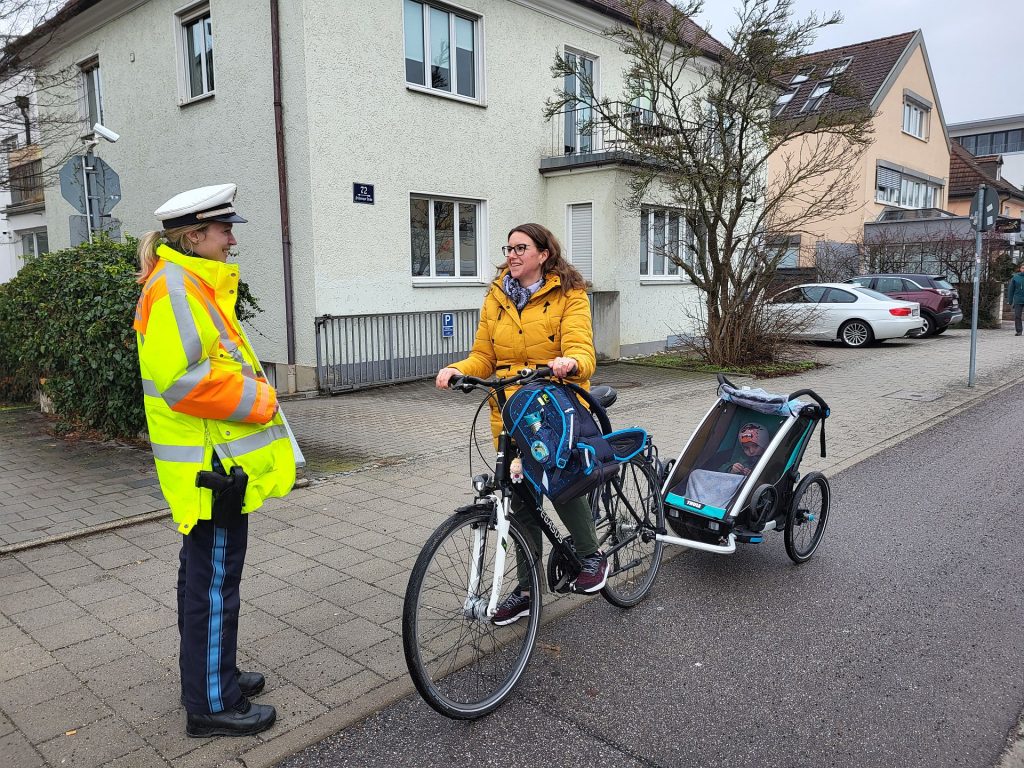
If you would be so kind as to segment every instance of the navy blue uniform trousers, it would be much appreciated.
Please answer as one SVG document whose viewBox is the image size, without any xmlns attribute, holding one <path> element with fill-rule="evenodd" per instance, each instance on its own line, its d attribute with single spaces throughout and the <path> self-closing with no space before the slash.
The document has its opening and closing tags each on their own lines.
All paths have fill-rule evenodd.
<svg viewBox="0 0 1024 768">
<path fill-rule="evenodd" d="M 180 669 L 185 710 L 194 714 L 216 713 L 234 707 L 242 698 L 237 679 L 236 654 L 240 598 L 239 587 L 247 546 L 248 515 L 234 513 L 230 527 L 219 527 L 210 520 L 200 520 L 183 539 L 177 583 L 178 622 L 180 638 Z"/>
</svg>

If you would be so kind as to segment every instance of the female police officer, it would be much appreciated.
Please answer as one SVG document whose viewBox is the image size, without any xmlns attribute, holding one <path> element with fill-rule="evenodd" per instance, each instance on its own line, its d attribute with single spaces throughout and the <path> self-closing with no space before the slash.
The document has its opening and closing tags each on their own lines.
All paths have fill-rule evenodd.
<svg viewBox="0 0 1024 768">
<path fill-rule="evenodd" d="M 285 496 L 294 485 L 296 464 L 287 427 L 278 411 L 277 399 L 235 314 L 239 268 L 225 262 L 234 243 L 232 224 L 246 222 L 234 210 L 234 183 L 193 189 L 173 197 L 155 212 L 163 230 L 147 233 L 139 243 L 141 295 L 135 321 L 148 428 L 161 489 L 183 536 L 177 586 L 182 701 L 187 711 L 187 735 L 195 737 L 254 734 L 272 726 L 277 715 L 274 707 L 248 701 L 265 687 L 262 673 L 238 671 L 236 664 L 239 585 L 246 551 L 248 514 L 260 507 L 265 498 Z"/>
</svg>

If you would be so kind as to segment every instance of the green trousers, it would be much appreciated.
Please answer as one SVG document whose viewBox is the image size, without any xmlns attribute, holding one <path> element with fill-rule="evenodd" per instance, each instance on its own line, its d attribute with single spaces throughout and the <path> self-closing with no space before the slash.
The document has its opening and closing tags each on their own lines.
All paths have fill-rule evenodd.
<svg viewBox="0 0 1024 768">
<path fill-rule="evenodd" d="M 565 503 L 555 506 L 555 510 L 572 537 L 574 547 L 578 556 L 585 559 L 599 550 L 594 520 L 587 496 L 580 496 Z M 513 516 L 518 520 L 525 530 L 535 558 L 539 560 L 542 554 L 543 536 L 540 524 L 517 496 L 513 495 L 512 504 Z M 520 589 L 529 590 L 529 578 L 526 561 L 520 557 L 517 562 L 517 569 Z"/>
</svg>

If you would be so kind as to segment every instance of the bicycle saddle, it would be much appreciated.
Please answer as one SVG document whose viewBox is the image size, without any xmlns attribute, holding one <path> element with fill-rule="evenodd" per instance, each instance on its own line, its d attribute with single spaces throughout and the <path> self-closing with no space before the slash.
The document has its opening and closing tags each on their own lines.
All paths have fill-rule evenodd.
<svg viewBox="0 0 1024 768">
<path fill-rule="evenodd" d="M 589 393 L 600 405 L 606 409 L 613 405 L 617 398 L 617 391 L 609 385 L 600 384 L 591 387 Z"/>
</svg>

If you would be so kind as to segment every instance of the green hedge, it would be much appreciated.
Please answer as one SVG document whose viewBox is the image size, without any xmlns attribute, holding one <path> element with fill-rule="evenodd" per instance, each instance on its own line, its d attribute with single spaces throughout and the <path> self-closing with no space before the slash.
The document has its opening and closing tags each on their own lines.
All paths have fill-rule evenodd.
<svg viewBox="0 0 1024 768">
<path fill-rule="evenodd" d="M 42 381 L 42 391 L 51 398 L 61 429 L 84 428 L 97 430 L 109 437 L 134 437 L 146 428 L 133 322 L 140 287 L 135 278 L 137 242 L 129 236 L 123 244 L 100 237 L 96 242 L 46 254 L 27 263 L 13 280 L 0 287 L 0 401 L 30 401 Z M 245 287 L 239 287 L 240 317 L 251 318 L 260 309 Z"/>
</svg>

